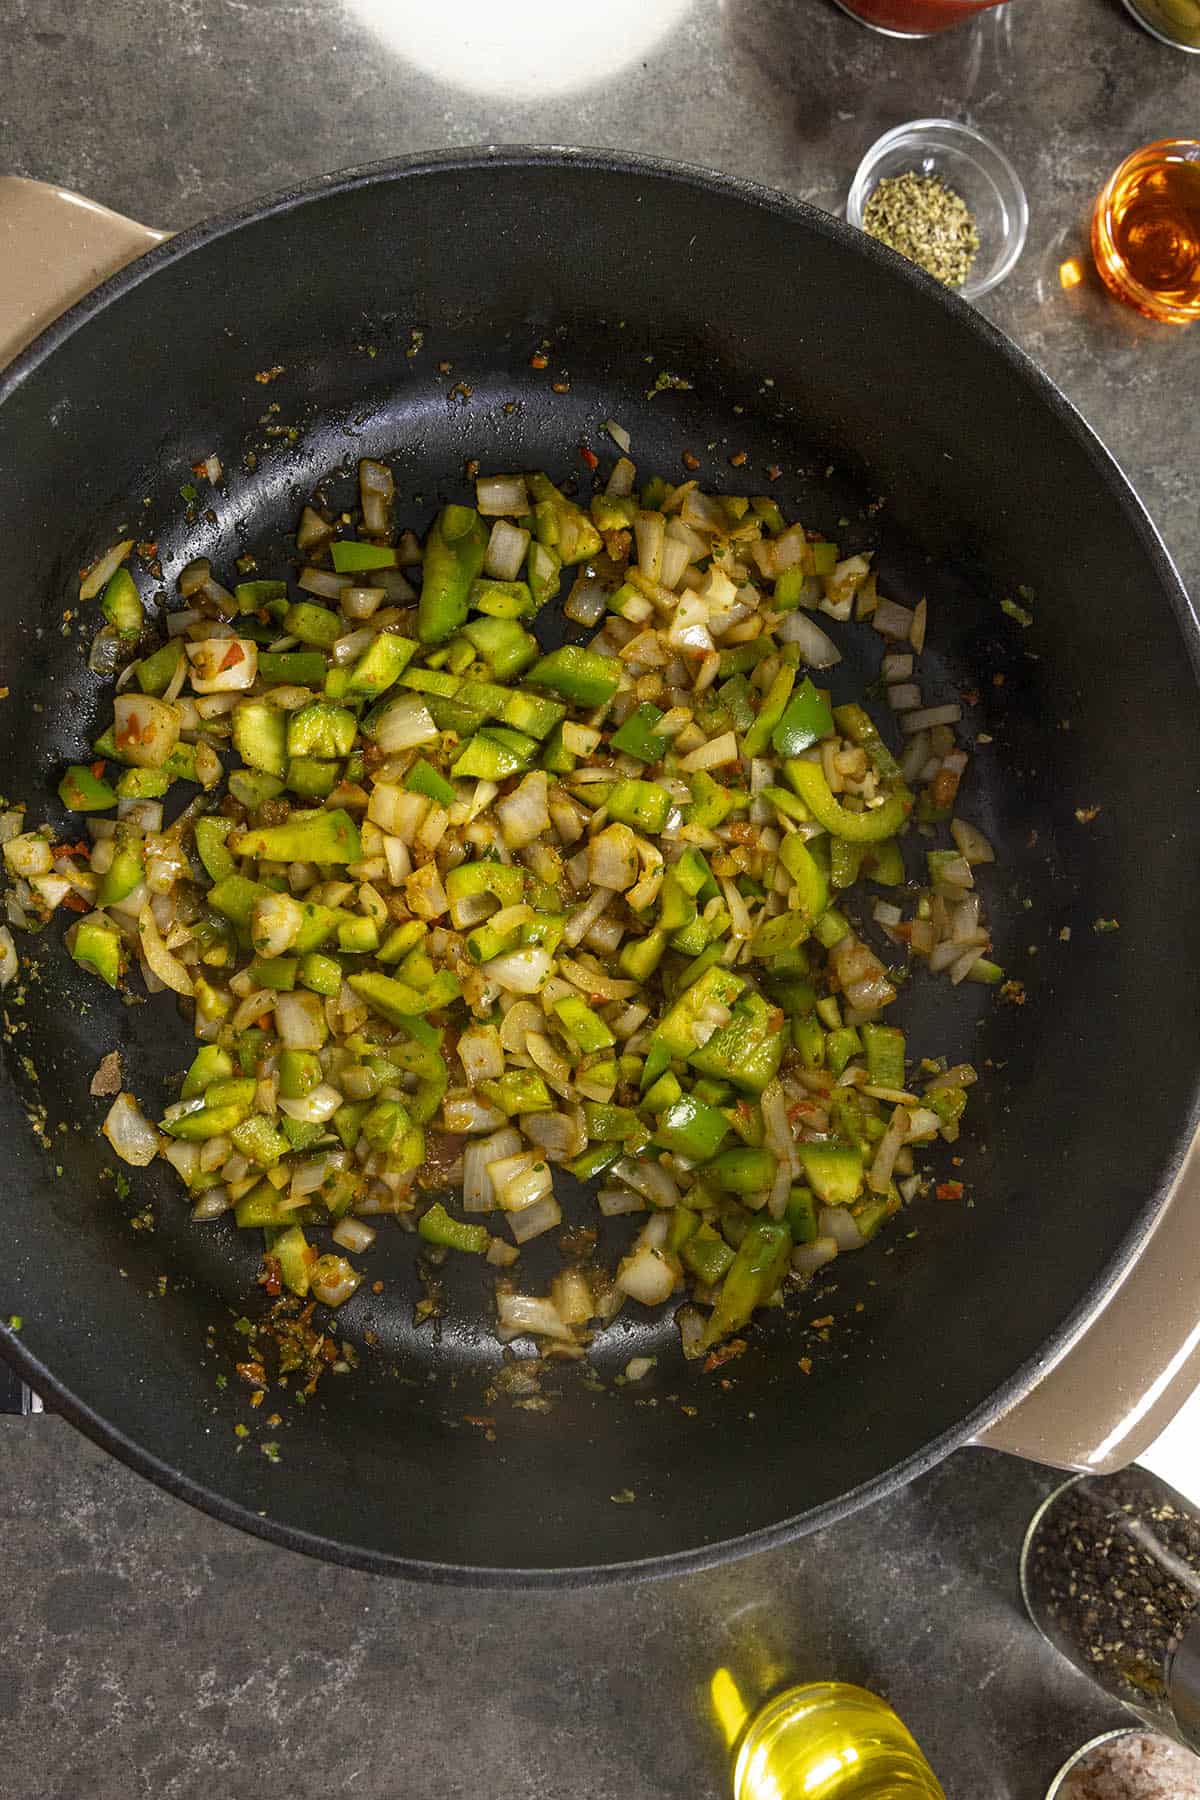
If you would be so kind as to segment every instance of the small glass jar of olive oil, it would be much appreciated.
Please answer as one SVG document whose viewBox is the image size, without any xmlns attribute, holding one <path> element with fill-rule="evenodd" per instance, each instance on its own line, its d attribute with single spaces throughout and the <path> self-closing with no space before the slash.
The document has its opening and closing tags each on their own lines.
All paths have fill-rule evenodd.
<svg viewBox="0 0 1200 1800">
<path fill-rule="evenodd" d="M 767 1702 L 747 1723 L 737 1746 L 733 1774 L 734 1800 L 945 1800 L 944 1792 L 908 1729 L 881 1698 L 855 1685 L 829 1681 L 791 1687 Z"/>
</svg>

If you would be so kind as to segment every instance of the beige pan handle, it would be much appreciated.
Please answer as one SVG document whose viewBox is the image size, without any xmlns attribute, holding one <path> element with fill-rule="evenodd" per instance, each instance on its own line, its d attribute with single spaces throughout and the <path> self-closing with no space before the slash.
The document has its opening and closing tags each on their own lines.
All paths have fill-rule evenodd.
<svg viewBox="0 0 1200 1800">
<path fill-rule="evenodd" d="M 63 311 L 112 274 L 170 235 L 153 230 L 72 192 L 42 182 L 13 177 L 0 177 L 0 368 L 8 362 Z"/>
<path fill-rule="evenodd" d="M 1103 1470 L 1126 1464 L 1147 1451 L 1200 1381 L 1200 1154 L 1194 1145 L 1144 1252 L 1101 1314 L 1017 1404 L 975 1442 L 1065 1468 Z M 100 282 L 170 235 L 148 228 L 69 191 L 40 182 L 11 177 L 0 181 L 0 368 L 67 307 Z"/>
<path fill-rule="evenodd" d="M 1019 1402 L 974 1442 L 1068 1469 L 1102 1472 L 1142 1459 L 1182 1491 L 1200 1500 L 1200 1435 L 1190 1429 L 1194 1408 L 1175 1430 L 1166 1429 L 1200 1384 L 1200 1137 L 1190 1147 L 1160 1215 L 1136 1263 L 1100 1313 Z"/>
</svg>

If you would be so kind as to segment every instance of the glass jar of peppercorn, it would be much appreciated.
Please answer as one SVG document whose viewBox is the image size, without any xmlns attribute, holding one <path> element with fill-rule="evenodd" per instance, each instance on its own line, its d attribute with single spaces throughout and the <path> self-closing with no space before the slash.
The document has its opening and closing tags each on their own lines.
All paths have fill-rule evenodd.
<svg viewBox="0 0 1200 1800">
<path fill-rule="evenodd" d="M 1021 1588 L 1029 1615 L 1050 1643 L 1106 1691 L 1153 1726 L 1200 1750 L 1200 1514 L 1182 1495 L 1147 1470 L 1136 1466 L 1109 1475 L 1076 1477 L 1054 1492 L 1036 1513 L 1027 1532 L 1021 1559 Z"/>
</svg>

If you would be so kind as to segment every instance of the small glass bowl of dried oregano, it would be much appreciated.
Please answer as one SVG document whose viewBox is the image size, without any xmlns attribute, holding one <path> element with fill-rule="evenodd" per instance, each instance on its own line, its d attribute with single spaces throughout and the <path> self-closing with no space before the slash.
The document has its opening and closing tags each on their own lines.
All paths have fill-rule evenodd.
<svg viewBox="0 0 1200 1800">
<path fill-rule="evenodd" d="M 1020 179 L 1005 155 L 978 130 L 951 120 L 926 119 L 899 126 L 876 141 L 861 162 L 847 199 L 847 221 L 903 254 L 965 299 L 977 300 L 997 286 L 1013 268 L 1023 248 L 1028 225 L 1028 203 Z"/>
</svg>

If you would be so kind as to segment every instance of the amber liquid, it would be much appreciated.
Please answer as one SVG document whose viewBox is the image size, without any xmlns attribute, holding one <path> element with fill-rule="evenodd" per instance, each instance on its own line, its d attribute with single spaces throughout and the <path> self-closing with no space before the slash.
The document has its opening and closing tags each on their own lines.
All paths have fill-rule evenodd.
<svg viewBox="0 0 1200 1800">
<path fill-rule="evenodd" d="M 1160 316 L 1155 304 L 1189 317 L 1200 318 L 1200 162 L 1192 160 L 1165 160 L 1133 170 L 1116 187 L 1109 203 L 1107 243 L 1097 235 L 1096 252 L 1100 274 L 1116 293 L 1152 316 Z M 1146 292 L 1142 299 L 1128 287 L 1128 275 Z"/>
</svg>

